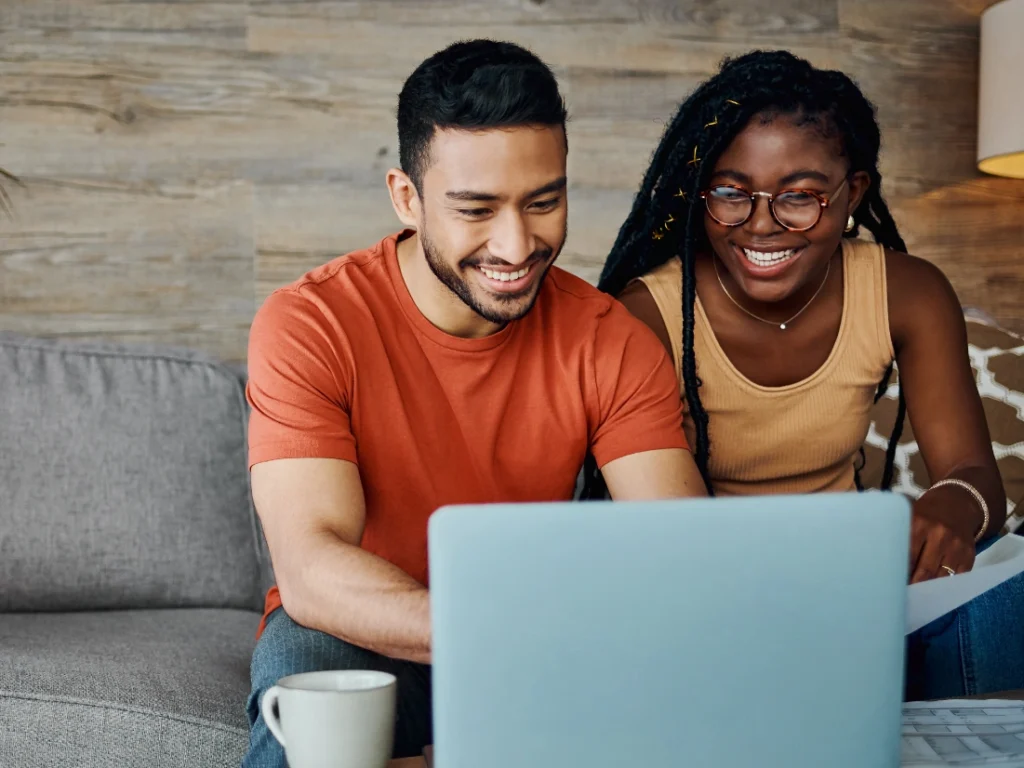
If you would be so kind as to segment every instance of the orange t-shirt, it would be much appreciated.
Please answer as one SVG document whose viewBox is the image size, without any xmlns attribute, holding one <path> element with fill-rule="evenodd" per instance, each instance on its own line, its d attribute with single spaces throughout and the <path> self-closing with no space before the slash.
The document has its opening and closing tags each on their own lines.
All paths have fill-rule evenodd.
<svg viewBox="0 0 1024 768">
<path fill-rule="evenodd" d="M 686 448 L 678 386 L 670 358 L 654 334 L 618 302 L 563 270 L 552 266 L 529 313 L 491 336 L 473 339 L 454 337 L 433 326 L 418 310 L 401 274 L 395 246 L 404 233 L 390 236 L 371 248 L 339 257 L 273 293 L 255 315 L 249 339 L 249 464 L 299 456 L 341 459 L 358 464 L 367 506 L 362 548 L 393 563 L 427 586 L 427 520 L 439 506 L 461 503 L 570 500 L 588 448 L 601 466 L 624 455 L 655 449 Z M 266 596 L 265 617 L 282 604 L 276 586 Z"/>
</svg>

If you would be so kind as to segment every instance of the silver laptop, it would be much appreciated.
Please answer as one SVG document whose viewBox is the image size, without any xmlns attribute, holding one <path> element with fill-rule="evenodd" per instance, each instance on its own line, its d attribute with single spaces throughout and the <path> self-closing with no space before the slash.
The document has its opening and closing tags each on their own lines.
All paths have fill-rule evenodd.
<svg viewBox="0 0 1024 768">
<path fill-rule="evenodd" d="M 462 506 L 439 509 L 429 523 L 433 639 L 434 764 L 440 768 L 880 768 L 899 766 L 910 504 L 900 496 L 875 492 L 632 503 L 609 502 Z"/>
</svg>

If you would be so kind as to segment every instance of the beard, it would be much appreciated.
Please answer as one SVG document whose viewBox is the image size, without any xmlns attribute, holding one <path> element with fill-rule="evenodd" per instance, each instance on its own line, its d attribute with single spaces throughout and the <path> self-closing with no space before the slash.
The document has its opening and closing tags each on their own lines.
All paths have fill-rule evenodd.
<svg viewBox="0 0 1024 768">
<path fill-rule="evenodd" d="M 565 232 L 557 252 L 549 247 L 539 248 L 532 253 L 525 263 L 534 265 L 533 269 L 543 268 L 544 272 L 524 292 L 515 294 L 503 293 L 490 294 L 478 287 L 474 288 L 469 281 L 445 261 L 440 251 L 429 237 L 425 228 L 421 228 L 420 235 L 421 244 L 429 267 L 436 278 L 474 312 L 489 322 L 502 325 L 524 317 L 533 307 L 548 272 L 565 242 Z M 459 262 L 459 270 L 473 269 L 478 265 L 488 265 L 488 260 L 468 257 Z M 502 263 L 495 260 L 489 263 Z"/>
</svg>

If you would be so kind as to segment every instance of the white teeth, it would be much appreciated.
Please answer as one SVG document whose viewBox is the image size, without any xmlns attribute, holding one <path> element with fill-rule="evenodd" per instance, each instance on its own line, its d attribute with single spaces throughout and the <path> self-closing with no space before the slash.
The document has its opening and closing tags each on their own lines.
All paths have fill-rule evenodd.
<svg viewBox="0 0 1024 768">
<path fill-rule="evenodd" d="M 757 266 L 771 266 L 785 261 L 793 257 L 798 249 L 789 249 L 784 251 L 766 252 L 759 252 L 744 248 L 743 251 L 748 260 Z"/>
<path fill-rule="evenodd" d="M 491 279 L 506 282 L 519 279 L 527 275 L 532 267 L 526 267 L 515 272 L 500 272 L 491 270 L 481 266 L 478 269 Z"/>
</svg>

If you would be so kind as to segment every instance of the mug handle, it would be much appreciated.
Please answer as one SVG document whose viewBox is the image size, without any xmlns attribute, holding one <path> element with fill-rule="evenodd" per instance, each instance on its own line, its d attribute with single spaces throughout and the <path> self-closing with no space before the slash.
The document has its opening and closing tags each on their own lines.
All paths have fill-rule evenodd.
<svg viewBox="0 0 1024 768">
<path fill-rule="evenodd" d="M 283 733 L 278 715 L 275 710 L 282 689 L 275 685 L 268 689 L 263 696 L 260 707 L 262 716 L 269 730 L 282 747 L 285 747 L 285 738 Z"/>
</svg>

